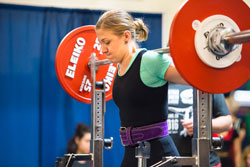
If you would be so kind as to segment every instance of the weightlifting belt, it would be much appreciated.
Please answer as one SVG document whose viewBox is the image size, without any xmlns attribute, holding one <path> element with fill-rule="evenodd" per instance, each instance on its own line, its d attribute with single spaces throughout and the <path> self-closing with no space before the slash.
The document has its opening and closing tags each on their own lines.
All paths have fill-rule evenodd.
<svg viewBox="0 0 250 167">
<path fill-rule="evenodd" d="M 159 138 L 168 135 L 168 128 L 167 121 L 162 122 L 149 125 L 134 128 L 130 127 L 121 127 L 120 129 L 120 133 L 121 141 L 123 146 L 135 146 L 139 141 L 142 142 L 150 140 Z"/>
</svg>

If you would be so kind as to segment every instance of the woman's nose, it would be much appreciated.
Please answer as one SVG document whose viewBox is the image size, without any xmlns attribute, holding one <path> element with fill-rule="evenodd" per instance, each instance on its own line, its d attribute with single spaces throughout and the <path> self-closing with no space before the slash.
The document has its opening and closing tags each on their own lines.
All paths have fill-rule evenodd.
<svg viewBox="0 0 250 167">
<path fill-rule="evenodd" d="M 108 52 L 108 51 L 107 47 L 103 46 L 101 48 L 102 53 L 104 54 Z"/>
</svg>

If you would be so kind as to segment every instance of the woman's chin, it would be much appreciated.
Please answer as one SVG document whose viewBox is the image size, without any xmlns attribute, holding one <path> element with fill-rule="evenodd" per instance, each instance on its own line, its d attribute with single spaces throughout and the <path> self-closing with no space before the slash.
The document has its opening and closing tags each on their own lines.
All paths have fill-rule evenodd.
<svg viewBox="0 0 250 167">
<path fill-rule="evenodd" d="M 109 61 L 111 61 L 113 63 L 117 63 L 117 61 L 116 60 L 111 58 L 112 57 L 107 57 Z"/>
</svg>

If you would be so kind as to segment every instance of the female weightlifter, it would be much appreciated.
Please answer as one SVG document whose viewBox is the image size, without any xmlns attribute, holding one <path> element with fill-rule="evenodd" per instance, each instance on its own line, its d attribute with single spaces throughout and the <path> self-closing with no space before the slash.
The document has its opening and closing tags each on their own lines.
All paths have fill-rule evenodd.
<svg viewBox="0 0 250 167">
<path fill-rule="evenodd" d="M 113 90 L 113 97 L 114 101 L 119 108 L 121 124 L 120 133 L 122 143 L 125 147 L 125 154 L 121 166 L 126 167 L 136 167 L 138 163 L 135 157 L 135 150 L 137 142 L 142 141 L 148 141 L 151 145 L 150 159 L 146 160 L 148 165 L 152 165 L 162 160 L 162 157 L 167 156 L 178 156 L 179 154 L 171 138 L 168 134 L 167 118 L 168 112 L 167 110 L 168 82 L 173 82 L 183 84 L 188 84 L 180 75 L 172 63 L 171 57 L 165 54 L 147 50 L 148 49 L 137 48 L 136 41 L 146 41 L 148 34 L 148 29 L 141 19 L 133 19 L 132 16 L 125 11 L 121 10 L 112 10 L 104 13 L 99 19 L 95 28 L 98 39 L 102 46 L 102 51 L 112 63 L 118 63 L 118 71 L 114 81 Z"/>
</svg>

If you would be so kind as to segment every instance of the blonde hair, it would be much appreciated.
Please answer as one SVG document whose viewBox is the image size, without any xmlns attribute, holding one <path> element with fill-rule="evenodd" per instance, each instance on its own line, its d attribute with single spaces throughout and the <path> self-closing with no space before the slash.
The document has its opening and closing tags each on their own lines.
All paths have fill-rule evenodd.
<svg viewBox="0 0 250 167">
<path fill-rule="evenodd" d="M 117 36 L 123 35 L 124 31 L 128 31 L 131 33 L 132 39 L 134 39 L 137 41 L 143 41 L 147 40 L 148 34 L 148 29 L 147 27 L 142 20 L 142 19 L 137 18 L 134 20 L 132 16 L 128 13 L 126 11 L 120 10 L 112 10 L 105 12 L 99 19 L 95 28 L 96 30 L 101 29 L 108 29 L 113 31 L 115 35 L 119 35 Z"/>
</svg>

